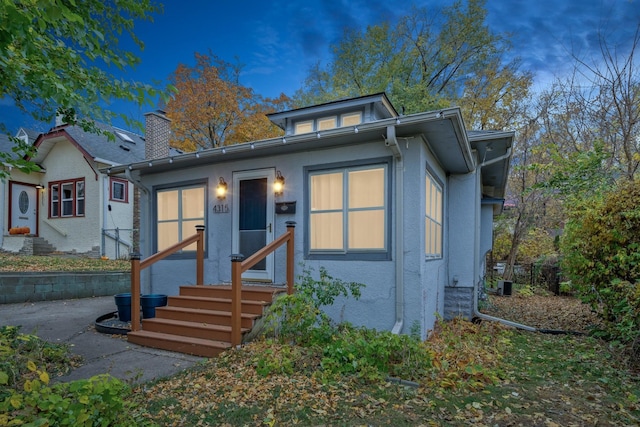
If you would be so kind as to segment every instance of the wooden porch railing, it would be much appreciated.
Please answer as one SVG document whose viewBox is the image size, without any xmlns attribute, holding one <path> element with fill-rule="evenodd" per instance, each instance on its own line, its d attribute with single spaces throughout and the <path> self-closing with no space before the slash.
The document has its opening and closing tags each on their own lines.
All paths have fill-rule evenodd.
<svg viewBox="0 0 640 427">
<path fill-rule="evenodd" d="M 293 294 L 294 272 L 294 232 L 296 223 L 293 221 L 286 221 L 287 231 L 282 235 L 249 257 L 245 259 L 242 254 L 235 254 L 231 255 L 232 263 L 232 309 L 231 314 L 232 318 L 231 345 L 236 346 L 241 345 L 241 291 L 242 281 L 241 277 L 242 273 L 246 271 L 261 261 L 285 243 L 287 244 L 286 271 L 287 293 Z"/>
<path fill-rule="evenodd" d="M 140 274 L 142 270 L 161 260 L 183 248 L 197 242 L 196 257 L 196 285 L 202 286 L 204 282 L 204 235 L 205 225 L 197 225 L 196 228 L 197 233 L 188 238 L 169 247 L 145 259 L 144 261 L 140 261 L 141 256 L 138 252 L 130 254 L 131 266 L 131 330 L 136 331 L 140 330 Z"/>
</svg>

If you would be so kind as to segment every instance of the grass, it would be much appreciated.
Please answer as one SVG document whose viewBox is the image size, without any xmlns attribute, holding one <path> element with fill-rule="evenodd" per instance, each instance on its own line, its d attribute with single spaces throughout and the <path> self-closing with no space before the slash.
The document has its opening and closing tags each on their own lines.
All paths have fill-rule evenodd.
<svg viewBox="0 0 640 427">
<path fill-rule="evenodd" d="M 283 355 L 282 347 L 287 345 L 264 340 L 252 343 L 239 350 L 231 351 L 174 377 L 138 388 L 134 397 L 143 405 L 152 420 L 163 426 L 199 425 L 331 425 L 411 426 L 415 425 L 466 426 L 470 424 L 494 426 L 512 425 L 581 426 L 631 426 L 640 424 L 640 380 L 616 354 L 616 349 L 601 341 L 586 336 L 552 335 L 514 331 L 491 324 L 473 325 L 467 322 L 451 324 L 449 331 L 429 342 L 438 364 L 413 387 L 384 381 L 367 382 L 353 376 L 327 378 L 322 375 L 322 367 L 300 358 L 293 373 L 258 374 L 256 359 L 267 351 Z M 464 364 L 471 357 L 475 358 L 474 364 Z"/>
<path fill-rule="evenodd" d="M 46 256 L 30 256 L 16 255 L 0 252 L 0 272 L 78 272 L 101 271 L 130 271 L 130 261 L 126 260 L 106 260 L 83 257 L 60 256 L 56 255 Z"/>
</svg>

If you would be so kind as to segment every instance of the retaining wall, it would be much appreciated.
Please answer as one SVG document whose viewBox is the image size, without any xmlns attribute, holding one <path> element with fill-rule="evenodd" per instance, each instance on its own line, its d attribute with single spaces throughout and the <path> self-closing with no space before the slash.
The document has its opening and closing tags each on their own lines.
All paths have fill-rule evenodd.
<svg viewBox="0 0 640 427">
<path fill-rule="evenodd" d="M 130 292 L 131 285 L 130 272 L 75 272 L 71 273 L 61 272 L 38 273 L 22 272 L 20 273 L 0 273 L 0 304 L 82 298 L 113 295 L 124 292 Z"/>
</svg>

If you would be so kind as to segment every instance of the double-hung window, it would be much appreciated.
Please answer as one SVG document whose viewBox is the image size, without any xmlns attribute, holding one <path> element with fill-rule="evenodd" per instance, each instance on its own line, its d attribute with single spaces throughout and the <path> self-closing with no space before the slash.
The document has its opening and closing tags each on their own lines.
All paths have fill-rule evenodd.
<svg viewBox="0 0 640 427">
<path fill-rule="evenodd" d="M 377 260 L 389 258 L 389 199 L 389 163 L 386 159 L 371 162 L 307 168 L 308 202 L 308 254 L 309 258 L 330 259 L 366 259 Z"/>
<path fill-rule="evenodd" d="M 433 259 L 442 257 L 442 217 L 443 201 L 442 188 L 438 182 L 427 171 L 426 176 L 425 217 L 425 254 L 427 258 Z"/>
<path fill-rule="evenodd" d="M 74 217 L 80 217 L 85 215 L 85 182 L 83 178 L 70 180 L 53 182 L 49 183 L 50 204 L 49 209 L 49 218 Z"/>
<path fill-rule="evenodd" d="M 161 251 L 195 234 L 197 225 L 205 225 L 206 188 L 205 184 L 196 184 L 177 188 L 176 187 L 157 190 L 156 195 L 157 228 L 156 232 L 157 238 L 157 250 Z M 182 253 L 193 253 L 198 245 L 194 243 L 182 249 Z"/>
</svg>

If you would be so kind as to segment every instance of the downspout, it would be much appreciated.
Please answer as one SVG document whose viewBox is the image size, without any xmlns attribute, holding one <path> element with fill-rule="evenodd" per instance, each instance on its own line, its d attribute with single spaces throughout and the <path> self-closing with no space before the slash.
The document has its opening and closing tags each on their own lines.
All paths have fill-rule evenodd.
<svg viewBox="0 0 640 427">
<path fill-rule="evenodd" d="M 403 160 L 402 153 L 397 141 L 395 126 L 387 126 L 387 136 L 385 140 L 385 145 L 389 146 L 393 154 L 395 161 L 395 226 L 396 240 L 395 245 L 396 303 L 396 320 L 391 332 L 398 335 L 402 330 L 404 322 L 404 254 L 403 211 L 403 185 L 404 181 L 403 172 Z"/>
<path fill-rule="evenodd" d="M 478 271 L 479 261 L 479 250 L 474 250 L 474 276 L 479 278 L 474 287 L 473 308 L 473 317 L 485 320 L 494 321 L 519 329 L 534 332 L 538 331 L 539 329 L 504 319 L 488 315 L 480 312 L 478 306 L 478 300 L 479 286 L 482 280 L 482 279 Z M 481 175 L 477 172 L 483 167 L 507 159 L 511 154 L 511 149 L 510 147 L 504 155 L 503 155 L 480 164 L 476 170 L 476 180 L 478 180 Z M 476 235 L 476 241 L 479 245 L 479 236 Z M 479 212 L 476 213 L 477 218 L 481 217 Z M 480 210 L 480 204 L 477 205 L 476 209 Z M 478 229 L 475 233 L 479 233 Z"/>
</svg>

